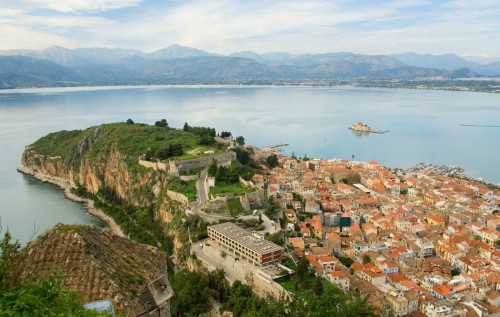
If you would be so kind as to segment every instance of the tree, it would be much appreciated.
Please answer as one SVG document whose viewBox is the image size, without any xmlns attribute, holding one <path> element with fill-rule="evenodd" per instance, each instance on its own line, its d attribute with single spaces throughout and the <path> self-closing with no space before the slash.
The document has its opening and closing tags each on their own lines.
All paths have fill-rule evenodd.
<svg viewBox="0 0 500 317">
<path fill-rule="evenodd" d="M 315 282 L 312 289 L 313 293 L 318 296 L 322 295 L 324 291 L 324 287 L 322 283 L 322 278 L 319 276 L 317 276 L 315 280 Z"/>
<path fill-rule="evenodd" d="M 250 161 L 250 155 L 248 151 L 242 148 L 236 148 L 235 151 L 237 160 L 243 165 L 247 165 Z"/>
<path fill-rule="evenodd" d="M 363 265 L 364 264 L 371 263 L 371 259 L 369 255 L 368 254 L 364 254 L 362 258 Z"/>
<path fill-rule="evenodd" d="M 296 160 L 297 158 L 294 151 L 293 153 L 292 151 L 291 158 Z"/>
<path fill-rule="evenodd" d="M 235 138 L 236 143 L 237 143 L 241 146 L 245 145 L 245 140 L 243 136 L 239 136 Z"/>
<path fill-rule="evenodd" d="M 167 119 L 161 119 L 160 121 L 156 121 L 155 124 L 155 126 L 159 127 L 163 127 L 168 128 L 168 124 L 166 120 Z"/>
<path fill-rule="evenodd" d="M 15 289 L 18 285 L 19 277 L 21 272 L 20 270 L 21 268 L 17 265 L 20 260 L 25 256 L 25 250 L 21 248 L 20 242 L 16 241 L 12 241 L 12 237 L 8 229 L 6 231 L 2 240 L 0 240 L 0 289 Z M 0 232 L 2 231 L 0 225 Z"/>
<path fill-rule="evenodd" d="M 230 137 L 232 135 L 231 132 L 226 131 L 222 131 L 220 134 L 220 137 L 223 138 Z"/>
<path fill-rule="evenodd" d="M 215 142 L 214 137 L 210 135 L 206 134 L 204 135 L 202 135 L 199 143 L 202 145 L 213 145 Z"/>
<path fill-rule="evenodd" d="M 229 290 L 225 278 L 225 273 L 223 269 L 217 269 L 208 273 L 208 286 L 210 290 L 214 292 L 213 296 L 217 301 L 221 302 L 226 301 Z"/>
<path fill-rule="evenodd" d="M 217 161 L 214 160 L 209 164 L 208 169 L 207 171 L 209 176 L 214 177 L 216 176 L 218 170 Z"/>
<path fill-rule="evenodd" d="M 278 163 L 278 158 L 276 154 L 272 154 L 266 158 L 266 163 L 270 168 L 274 168 L 274 167 L 278 166 L 279 162 Z"/>
<path fill-rule="evenodd" d="M 351 258 L 347 257 L 339 257 L 339 261 L 345 266 L 347 267 L 351 267 L 351 266 L 354 262 Z"/>
<path fill-rule="evenodd" d="M 200 272 L 194 272 L 183 270 L 176 273 L 173 277 L 172 285 L 175 295 L 171 301 L 171 310 L 173 314 L 178 313 L 182 314 L 182 316 L 198 316 L 207 311 L 209 307 L 209 279 L 207 275 Z"/>
<path fill-rule="evenodd" d="M 134 123 L 134 121 L 133 120 L 129 118 L 128 120 L 127 118 L 126 124 L 133 125 Z"/>
<path fill-rule="evenodd" d="M 2 240 L 0 240 L 0 316 L 97 316 L 96 312 L 84 310 L 80 295 L 76 292 L 66 289 L 61 286 L 61 281 L 52 275 L 47 278 L 32 277 L 21 280 L 20 278 L 23 267 L 21 264 L 26 254 L 26 248 L 22 248 L 18 241 L 13 241 L 9 231 L 7 230 Z"/>
<path fill-rule="evenodd" d="M 185 132 L 189 132 L 191 128 L 188 124 L 186 121 L 183 127 L 183 131 Z"/>
<path fill-rule="evenodd" d="M 296 271 L 293 277 L 295 289 L 297 290 L 300 288 L 306 287 L 307 285 L 307 276 L 309 273 L 309 261 L 304 257 L 303 257 L 298 260 L 297 265 Z"/>
</svg>

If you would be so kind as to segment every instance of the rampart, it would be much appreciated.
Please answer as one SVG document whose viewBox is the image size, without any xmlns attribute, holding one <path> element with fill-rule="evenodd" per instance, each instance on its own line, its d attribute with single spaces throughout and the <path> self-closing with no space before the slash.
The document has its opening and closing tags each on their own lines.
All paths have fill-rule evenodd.
<svg viewBox="0 0 500 317">
<path fill-rule="evenodd" d="M 201 167 L 206 167 L 214 161 L 217 161 L 218 165 L 226 165 L 230 164 L 232 160 L 236 159 L 236 155 L 233 151 L 220 154 L 192 159 L 182 160 L 169 160 L 169 167 L 168 171 L 171 175 L 175 176 L 179 176 L 183 172 L 192 170 Z"/>
<path fill-rule="evenodd" d="M 259 207 L 266 208 L 268 205 L 268 201 L 266 198 L 265 191 L 259 187 L 255 185 L 252 181 L 247 181 L 240 177 L 239 182 L 245 186 L 252 187 L 257 189 L 257 191 L 240 196 L 240 201 L 242 206 L 245 210 L 249 210 L 255 208 L 261 208 Z"/>
<path fill-rule="evenodd" d="M 268 205 L 268 201 L 266 198 L 265 191 L 263 189 L 250 193 L 248 193 L 244 196 L 247 201 L 250 208 L 260 207 L 265 209 Z"/>
<path fill-rule="evenodd" d="M 171 199 L 179 202 L 185 206 L 186 206 L 190 203 L 189 202 L 188 198 L 184 195 L 175 191 L 167 190 L 167 194 Z"/>
<path fill-rule="evenodd" d="M 236 154 L 232 152 L 223 153 L 214 155 L 191 159 L 181 160 L 170 160 L 167 164 L 160 162 L 153 162 L 144 160 L 141 158 L 139 158 L 139 164 L 147 168 L 151 168 L 155 170 L 160 170 L 167 171 L 171 176 L 179 177 L 181 173 L 195 169 L 201 167 L 206 167 L 215 160 L 219 166 L 224 165 L 230 165 L 232 161 L 236 158 Z"/>
<path fill-rule="evenodd" d="M 143 160 L 140 157 L 139 162 L 139 164 L 147 168 L 151 168 L 155 170 L 160 170 L 167 171 L 167 165 L 164 163 L 158 162 L 154 162 Z"/>
</svg>

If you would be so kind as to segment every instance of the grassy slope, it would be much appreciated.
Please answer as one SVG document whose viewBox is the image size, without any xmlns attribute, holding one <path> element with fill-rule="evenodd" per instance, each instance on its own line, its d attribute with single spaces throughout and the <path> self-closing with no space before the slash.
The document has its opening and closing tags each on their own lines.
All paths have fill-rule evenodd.
<svg viewBox="0 0 500 317">
<path fill-rule="evenodd" d="M 145 153 L 148 148 L 162 147 L 172 143 L 179 143 L 183 145 L 184 151 L 188 151 L 197 147 L 199 137 L 189 133 L 174 129 L 169 129 L 142 124 L 137 124 L 131 125 L 123 123 L 113 123 L 89 128 L 85 130 L 63 131 L 51 133 L 41 138 L 32 144 L 34 150 L 41 155 L 68 157 L 74 151 L 76 146 L 79 146 L 84 138 L 94 139 L 95 141 L 91 148 L 91 158 L 96 156 L 97 153 L 106 147 L 115 146 L 122 155 L 124 155 L 129 163 L 136 162 L 139 156 Z M 96 133 L 96 129 L 100 129 L 98 133 L 99 137 L 93 138 Z"/>
</svg>

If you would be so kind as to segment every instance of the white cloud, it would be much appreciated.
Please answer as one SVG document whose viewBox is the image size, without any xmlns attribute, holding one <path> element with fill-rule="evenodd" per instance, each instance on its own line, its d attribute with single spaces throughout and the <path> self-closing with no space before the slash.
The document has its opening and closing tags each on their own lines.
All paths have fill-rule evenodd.
<svg viewBox="0 0 500 317">
<path fill-rule="evenodd" d="M 15 8 L 26 11 L 47 10 L 53 10 L 58 12 L 67 13 L 90 12 L 98 12 L 133 6 L 138 6 L 143 0 L 64 0 L 60 1 L 48 0 L 22 0 L 8 1 L 8 3 L 3 3 L 7 1 L 2 0 L 0 3 L 3 7 Z"/>
<path fill-rule="evenodd" d="M 19 38 L 17 48 L 44 48 L 51 45 L 58 45 L 70 47 L 99 46 L 131 48 L 152 51 L 174 43 L 190 46 L 221 54 L 245 50 L 253 50 L 257 52 L 288 51 L 292 53 L 350 51 L 361 53 L 393 53 L 413 50 L 418 52 L 441 53 L 451 52 L 473 54 L 487 54 L 500 57 L 500 45 L 494 30 L 500 29 L 500 7 L 497 0 L 457 0 L 445 2 L 434 0 L 396 0 L 360 3 L 349 0 L 317 0 L 313 1 L 281 0 L 268 1 L 264 0 L 241 1 L 227 0 L 150 1 L 130 0 L 67 0 L 63 1 L 43 0 L 20 0 L 12 1 L 0 0 L 0 31 L 10 30 L 6 38 L 11 40 L 0 42 L 0 49 L 11 48 L 16 45 L 15 38 Z M 134 7 L 133 15 L 129 10 L 114 10 Z M 123 11 L 128 13 L 127 17 L 122 16 Z"/>
</svg>

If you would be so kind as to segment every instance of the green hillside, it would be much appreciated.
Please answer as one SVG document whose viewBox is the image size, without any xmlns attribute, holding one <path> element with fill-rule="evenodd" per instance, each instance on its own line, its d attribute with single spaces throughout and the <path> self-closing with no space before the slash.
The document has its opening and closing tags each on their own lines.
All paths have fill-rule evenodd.
<svg viewBox="0 0 500 317">
<path fill-rule="evenodd" d="M 144 124 L 112 123 L 88 128 L 84 130 L 62 131 L 51 133 L 41 138 L 32 144 L 33 150 L 39 154 L 47 156 L 60 156 L 67 162 L 75 162 L 84 153 L 88 151 L 91 159 L 95 159 L 100 152 L 113 148 L 119 151 L 125 158 L 128 163 L 136 163 L 139 157 L 149 153 L 151 159 L 165 159 L 171 157 L 182 157 L 191 151 L 200 147 L 216 150 L 217 144 L 206 140 L 205 134 L 215 134 L 215 129 L 188 127 L 194 132 L 186 132 L 182 130 L 165 127 Z M 172 155 L 164 155 L 168 149 L 182 148 L 182 154 L 174 151 Z"/>
</svg>

